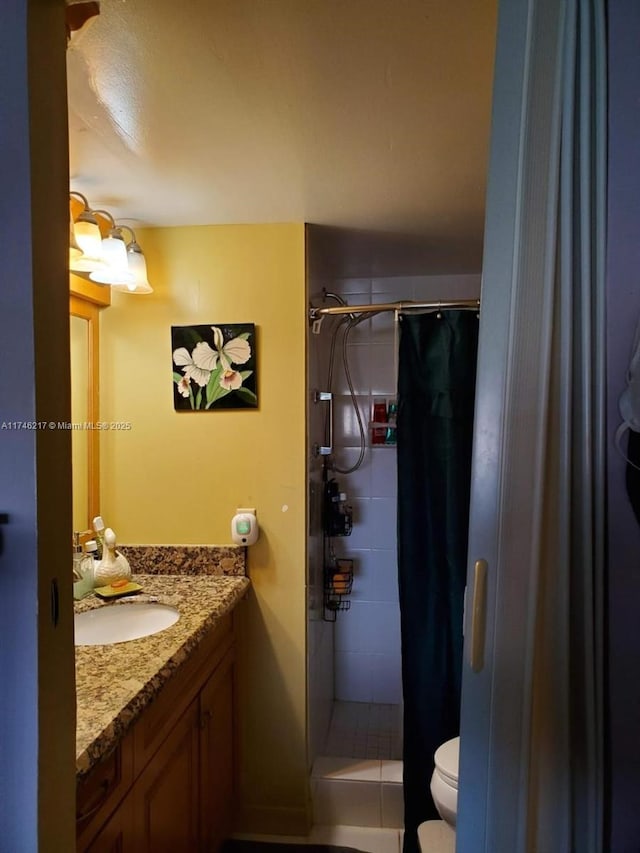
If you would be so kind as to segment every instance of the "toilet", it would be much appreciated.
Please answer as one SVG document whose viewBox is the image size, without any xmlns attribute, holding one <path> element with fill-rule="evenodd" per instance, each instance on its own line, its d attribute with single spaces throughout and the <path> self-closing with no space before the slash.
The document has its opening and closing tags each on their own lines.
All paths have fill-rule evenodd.
<svg viewBox="0 0 640 853">
<path fill-rule="evenodd" d="M 450 826 L 455 829 L 457 813 L 458 781 L 459 753 L 460 737 L 458 736 L 442 744 L 436 751 L 434 756 L 435 768 L 431 779 L 430 788 L 433 799 L 441 818 Z"/>
</svg>

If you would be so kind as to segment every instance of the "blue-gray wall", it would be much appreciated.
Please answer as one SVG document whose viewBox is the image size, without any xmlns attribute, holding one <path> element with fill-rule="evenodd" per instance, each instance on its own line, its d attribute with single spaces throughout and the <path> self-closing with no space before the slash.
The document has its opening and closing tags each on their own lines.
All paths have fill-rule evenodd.
<svg viewBox="0 0 640 853">
<path fill-rule="evenodd" d="M 637 853 L 640 849 L 640 529 L 631 511 L 624 485 L 624 462 L 613 447 L 613 434 L 620 421 L 616 402 L 625 385 L 624 378 L 629 359 L 635 325 L 640 312 L 640 3 L 636 0 L 609 0 L 609 101 L 610 105 L 609 154 L 608 291 L 609 467 L 609 662 L 610 734 L 611 756 L 611 853 Z"/>
</svg>

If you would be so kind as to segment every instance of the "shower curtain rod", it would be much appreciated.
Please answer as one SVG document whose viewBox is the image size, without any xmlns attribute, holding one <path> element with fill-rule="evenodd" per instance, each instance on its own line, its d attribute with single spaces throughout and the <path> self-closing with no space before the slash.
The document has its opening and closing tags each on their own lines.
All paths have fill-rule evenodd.
<svg viewBox="0 0 640 853">
<path fill-rule="evenodd" d="M 480 310 L 480 299 L 452 299 L 450 300 L 435 300 L 422 302 L 402 301 L 397 302 L 359 305 L 343 305 L 319 308 L 311 306 L 309 310 L 309 321 L 317 320 L 324 316 L 333 315 L 394 311 L 463 309 Z"/>
</svg>

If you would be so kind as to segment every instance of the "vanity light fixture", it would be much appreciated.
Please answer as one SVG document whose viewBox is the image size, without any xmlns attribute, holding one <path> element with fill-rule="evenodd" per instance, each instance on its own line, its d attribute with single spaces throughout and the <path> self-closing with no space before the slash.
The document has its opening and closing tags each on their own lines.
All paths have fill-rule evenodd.
<svg viewBox="0 0 640 853">
<path fill-rule="evenodd" d="M 130 293 L 143 294 L 153 293 L 153 289 L 148 281 L 145 257 L 136 239 L 134 231 L 129 226 L 117 223 L 109 212 L 105 210 L 91 208 L 85 196 L 78 192 L 72 190 L 69 196 L 78 198 L 85 207 L 73 221 L 73 211 L 71 211 L 69 257 L 69 267 L 71 272 L 101 285 L 108 285 L 115 289 Z M 107 221 L 110 225 L 107 236 L 102 238 L 98 217 L 102 223 L 103 232 Z M 131 234 L 131 239 L 127 242 L 123 235 L 123 229 Z"/>
</svg>

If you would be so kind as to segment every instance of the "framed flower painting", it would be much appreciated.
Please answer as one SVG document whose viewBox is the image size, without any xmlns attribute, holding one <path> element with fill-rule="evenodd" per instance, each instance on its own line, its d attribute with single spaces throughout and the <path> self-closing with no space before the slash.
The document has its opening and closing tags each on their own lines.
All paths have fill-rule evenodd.
<svg viewBox="0 0 640 853">
<path fill-rule="evenodd" d="M 218 325 L 171 326 L 174 409 L 179 410 L 208 411 L 218 409 L 233 409 L 256 408 L 258 404 L 257 389 L 255 331 L 255 324 L 222 324 Z"/>
</svg>

